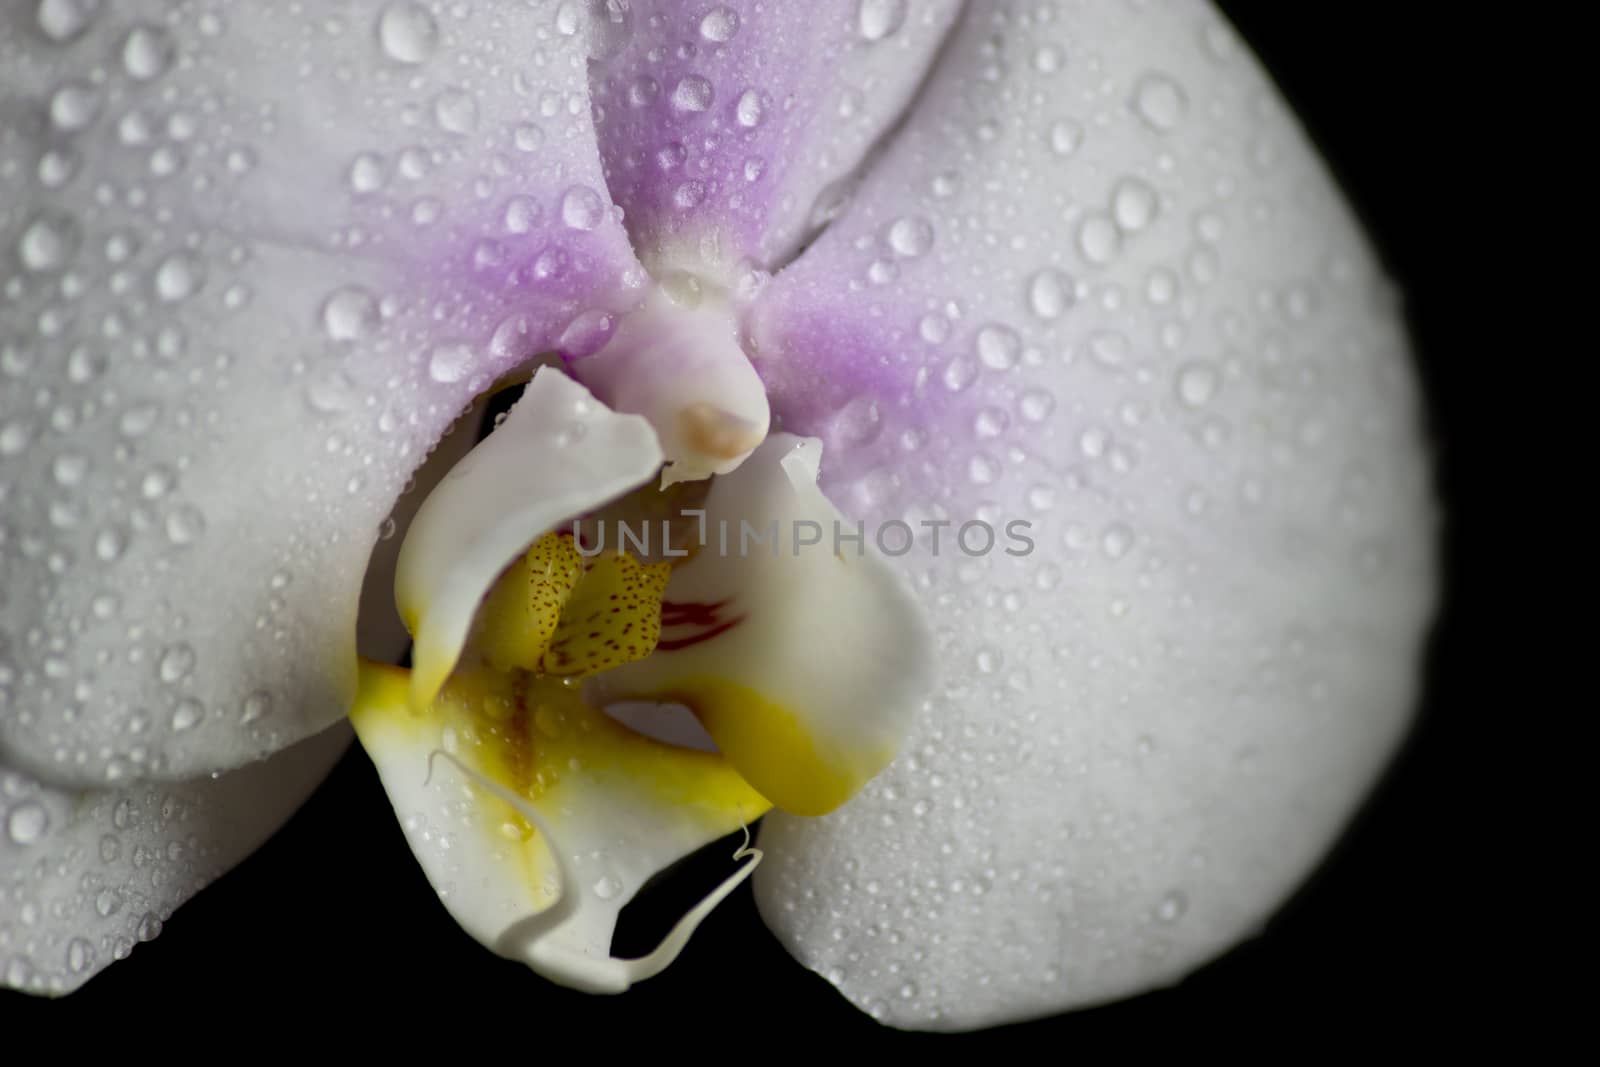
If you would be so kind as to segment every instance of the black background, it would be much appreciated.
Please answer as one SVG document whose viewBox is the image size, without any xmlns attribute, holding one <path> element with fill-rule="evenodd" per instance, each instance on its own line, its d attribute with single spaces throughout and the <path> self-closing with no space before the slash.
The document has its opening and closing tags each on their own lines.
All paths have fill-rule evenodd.
<svg viewBox="0 0 1600 1067">
<path fill-rule="evenodd" d="M 172 916 L 161 936 L 59 1003 L 0 993 L 5 1045 L 22 1034 L 182 1044 L 221 1028 L 194 1051 L 237 1055 L 240 1041 L 304 1040 L 311 1051 L 324 1027 L 368 1045 L 448 1043 L 462 1059 L 505 1050 L 535 1062 L 558 1055 L 552 1040 L 584 1059 L 603 1058 L 635 1039 L 696 1059 L 757 1057 L 819 1038 L 844 1053 L 879 1047 L 963 1052 L 1044 1050 L 1050 1060 L 1111 1048 L 1129 1056 L 1170 1041 L 1220 1051 L 1275 1047 L 1291 1055 L 1334 1039 L 1419 1038 L 1477 1026 L 1466 1005 L 1487 960 L 1466 958 L 1496 941 L 1492 918 L 1478 907 L 1479 880 L 1469 866 L 1474 768 L 1466 752 L 1475 727 L 1466 680 L 1468 594 L 1462 579 L 1476 551 L 1467 493 L 1473 433 L 1465 408 L 1488 341 L 1475 299 L 1485 280 L 1465 229 L 1481 176 L 1461 161 L 1479 152 L 1486 112 L 1478 108 L 1476 54 L 1459 19 L 1377 13 L 1402 6 L 1234 2 L 1221 5 L 1278 80 L 1341 179 L 1403 289 L 1430 402 L 1440 491 L 1447 508 L 1445 606 L 1431 646 L 1426 703 L 1417 728 L 1384 784 L 1330 860 L 1264 934 L 1174 988 L 1095 1010 L 955 1038 L 898 1033 L 878 1027 L 791 959 L 765 930 L 746 891 L 710 917 L 673 969 L 619 999 L 586 997 L 551 986 L 478 947 L 450 921 L 414 862 L 367 759 L 354 748 L 304 809 L 264 848 Z M 648 948 L 687 895 L 715 879 L 691 871 L 625 915 L 616 949 L 628 954 Z"/>
</svg>

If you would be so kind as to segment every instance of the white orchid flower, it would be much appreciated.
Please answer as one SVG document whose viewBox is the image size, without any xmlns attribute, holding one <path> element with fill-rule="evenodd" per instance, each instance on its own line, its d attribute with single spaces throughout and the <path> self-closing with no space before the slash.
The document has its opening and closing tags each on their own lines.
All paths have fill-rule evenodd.
<svg viewBox="0 0 1600 1067">
<path fill-rule="evenodd" d="M 347 745 L 351 717 L 431 882 L 469 935 L 562 984 L 615 993 L 667 966 L 701 918 L 749 874 L 764 919 L 797 959 L 891 1026 L 965 1030 L 1100 1002 L 1175 981 L 1254 931 L 1323 856 L 1405 731 L 1432 594 L 1432 503 L 1405 340 L 1384 281 L 1336 188 L 1253 59 L 1207 6 L 882 0 L 583 2 L 17 0 L 0 19 L 0 978 L 29 993 L 66 994 L 118 958 L 289 817 Z M 650 956 L 611 955 L 617 912 L 655 873 L 772 809 L 758 840 Z M 733 552 L 703 534 L 721 523 L 821 533 L 822 550 Z M 481 445 L 452 422 L 513 379 L 526 391 Z M 975 549 L 963 531 L 1025 531 L 1028 550 Z M 596 541 L 630 521 L 661 534 L 653 547 Z"/>
</svg>

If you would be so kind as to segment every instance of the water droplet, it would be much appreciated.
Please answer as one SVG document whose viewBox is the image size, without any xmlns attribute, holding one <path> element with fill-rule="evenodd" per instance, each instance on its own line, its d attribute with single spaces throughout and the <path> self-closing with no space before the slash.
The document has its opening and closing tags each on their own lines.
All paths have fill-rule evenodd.
<svg viewBox="0 0 1600 1067">
<path fill-rule="evenodd" d="M 177 703 L 174 709 L 171 720 L 171 726 L 174 731 L 181 732 L 191 729 L 201 722 L 204 717 L 204 707 L 198 701 L 191 698 L 187 698 Z"/>
<path fill-rule="evenodd" d="M 435 118 L 440 128 L 450 133 L 467 134 L 476 129 L 479 115 L 477 102 L 471 94 L 459 89 L 451 89 L 440 93 L 434 103 Z"/>
<path fill-rule="evenodd" d="M 1168 923 L 1175 922 L 1186 912 L 1188 904 L 1186 896 L 1180 891 L 1173 891 L 1166 894 L 1158 904 L 1156 913 L 1159 920 Z"/>
<path fill-rule="evenodd" d="M 347 287 L 334 292 L 324 303 L 322 314 L 323 325 L 327 335 L 334 341 L 345 342 L 357 340 L 367 335 L 379 322 L 379 309 L 377 300 L 372 294 L 358 287 Z"/>
<path fill-rule="evenodd" d="M 725 7 L 717 7 L 706 14 L 702 19 L 699 27 L 701 36 L 707 40 L 718 43 L 724 43 L 732 39 L 740 29 L 740 18 L 736 13 Z"/>
<path fill-rule="evenodd" d="M 168 515 L 165 525 L 168 538 L 173 545 L 184 546 L 194 543 L 203 535 L 206 525 L 204 514 L 192 505 L 182 505 Z"/>
<path fill-rule="evenodd" d="M 506 231 L 513 234 L 524 234 L 530 232 L 543 214 L 542 208 L 534 199 L 524 196 L 517 196 L 508 201 L 505 209 L 504 224 Z"/>
<path fill-rule="evenodd" d="M 1112 215 L 1118 225 L 1126 232 L 1136 232 L 1146 227 L 1154 218 L 1157 212 L 1158 204 L 1156 192 L 1149 184 L 1137 178 L 1125 178 L 1116 185 L 1112 197 Z"/>
<path fill-rule="evenodd" d="M 42 805 L 34 801 L 24 801 L 13 806 L 8 813 L 6 821 L 7 833 L 13 843 L 24 846 L 33 844 L 42 839 L 49 827 L 49 814 Z"/>
<path fill-rule="evenodd" d="M 1164 74 L 1154 73 L 1145 76 L 1136 86 L 1132 100 L 1132 106 L 1138 115 L 1150 128 L 1159 132 L 1166 132 L 1176 127 L 1182 120 L 1187 109 L 1187 98 L 1181 86 Z"/>
<path fill-rule="evenodd" d="M 60 43 L 70 40 L 83 32 L 98 13 L 102 0 L 40 0 L 36 16 L 36 23 L 43 34 L 53 41 Z"/>
<path fill-rule="evenodd" d="M 241 706 L 240 723 L 247 725 L 252 724 L 267 716 L 272 710 L 272 696 L 264 690 L 258 690 L 247 696 Z"/>
<path fill-rule="evenodd" d="M 979 357 L 985 366 L 995 370 L 1007 370 L 1015 364 L 1021 346 L 1020 337 L 1007 326 L 992 324 L 981 328 L 977 335 L 976 346 Z"/>
<path fill-rule="evenodd" d="M 189 645 L 180 643 L 164 649 L 158 661 L 158 676 L 163 683 L 174 684 L 184 679 L 192 672 L 197 658 L 195 652 Z"/>
<path fill-rule="evenodd" d="M 67 965 L 70 971 L 75 974 L 82 974 L 92 965 L 95 959 L 95 950 L 89 941 L 81 937 L 76 937 L 69 942 L 66 957 Z"/>
<path fill-rule="evenodd" d="M 18 455 L 25 451 L 34 439 L 35 431 L 33 424 L 18 416 L 0 425 L 0 457 L 9 457 Z"/>
<path fill-rule="evenodd" d="M 879 41 L 895 33 L 904 22 L 907 12 L 907 0 L 861 0 L 858 10 L 857 26 L 862 37 L 870 41 Z"/>
<path fill-rule="evenodd" d="M 60 271 L 70 262 L 77 244 L 77 231 L 70 221 L 40 216 L 24 231 L 18 243 L 18 253 L 23 266 L 30 271 L 38 273 Z"/>
<path fill-rule="evenodd" d="M 888 245 L 899 256 L 911 258 L 923 255 L 931 248 L 934 240 L 934 231 L 932 225 L 924 218 L 917 216 L 908 216 L 896 220 L 890 227 L 888 233 Z"/>
<path fill-rule="evenodd" d="M 582 231 L 591 231 L 599 225 L 604 213 L 604 206 L 598 194 L 586 186 L 579 185 L 569 189 L 563 197 L 561 204 L 561 214 L 564 224 L 572 229 Z"/>
<path fill-rule="evenodd" d="M 581 313 L 573 319 L 558 339 L 557 348 L 560 353 L 571 359 L 581 359 L 600 351 L 609 341 L 616 325 L 616 317 L 608 312 L 592 308 Z"/>
<path fill-rule="evenodd" d="M 115 527 L 107 527 L 99 532 L 96 536 L 94 544 L 94 550 L 97 557 L 104 562 L 112 562 L 121 557 L 126 548 L 126 535 L 119 529 Z"/>
<path fill-rule="evenodd" d="M 1112 219 L 1102 214 L 1089 214 L 1080 222 L 1077 235 L 1077 247 L 1086 262 L 1097 265 L 1103 265 L 1112 261 L 1120 251 L 1121 243 L 1120 232 Z"/>
<path fill-rule="evenodd" d="M 1049 131 L 1049 138 L 1052 150 L 1059 156 L 1068 156 L 1076 152 L 1083 138 L 1083 128 L 1078 122 L 1068 119 L 1062 119 L 1053 123 Z"/>
<path fill-rule="evenodd" d="M 349 183 L 353 191 L 363 195 L 375 192 L 382 188 L 386 181 L 386 171 L 383 158 L 371 153 L 363 153 L 354 159 L 349 172 Z"/>
<path fill-rule="evenodd" d="M 414 0 L 390 4 L 381 14 L 378 23 L 378 34 L 380 45 L 385 55 L 397 62 L 410 65 L 423 63 L 431 56 L 438 43 L 438 27 L 433 17 L 422 5 Z"/>
<path fill-rule="evenodd" d="M 1191 362 L 1180 368 L 1175 380 L 1177 395 L 1184 405 L 1193 408 L 1202 407 L 1209 403 L 1214 396 L 1220 383 L 1220 377 L 1216 369 L 1209 364 L 1200 362 Z"/>
<path fill-rule="evenodd" d="M 623 886 L 617 879 L 609 875 L 604 875 L 594 883 L 593 888 L 596 896 L 603 900 L 610 900 L 616 897 L 621 891 Z"/>
<path fill-rule="evenodd" d="M 181 301 L 193 295 L 203 282 L 203 271 L 197 260 L 187 254 L 179 253 L 168 257 L 158 267 L 155 276 L 155 291 L 158 299 L 169 303 Z"/>
<path fill-rule="evenodd" d="M 1042 422 L 1054 412 L 1055 400 L 1052 394 L 1047 391 L 1038 388 L 1025 391 L 1019 399 L 1019 410 L 1025 419 L 1032 422 Z"/>
<path fill-rule="evenodd" d="M 1046 268 L 1034 274 L 1028 285 L 1028 304 L 1034 314 L 1042 320 L 1053 320 L 1059 317 L 1076 302 L 1076 284 L 1070 276 L 1056 269 Z"/>
<path fill-rule="evenodd" d="M 1107 557 L 1114 560 L 1119 559 L 1126 555 L 1133 543 L 1133 531 L 1126 525 L 1122 523 L 1114 523 L 1106 528 L 1103 532 L 1101 540 L 1102 550 Z"/>
<path fill-rule="evenodd" d="M 764 115 L 764 109 L 760 93 L 754 89 L 750 89 L 743 92 L 736 103 L 736 118 L 740 125 L 750 129 L 760 125 Z"/>
<path fill-rule="evenodd" d="M 952 392 L 959 392 L 970 386 L 977 376 L 977 363 L 964 355 L 957 355 L 948 362 L 941 376 L 944 386 Z"/>
<path fill-rule="evenodd" d="M 707 79 L 698 75 L 688 75 L 680 79 L 673 91 L 671 98 L 672 105 L 676 110 L 684 112 L 704 112 L 709 108 L 714 98 L 714 89 Z"/>
<path fill-rule="evenodd" d="M 81 454 L 63 453 L 52 461 L 51 469 L 54 480 L 61 486 L 70 488 L 79 485 L 85 478 L 89 469 L 89 460 Z"/>
<path fill-rule="evenodd" d="M 166 71 L 172 60 L 174 48 L 171 38 L 160 28 L 149 26 L 140 26 L 133 29 L 125 40 L 122 52 L 123 65 L 129 76 L 137 80 L 147 81 L 158 77 Z"/>
<path fill-rule="evenodd" d="M 73 82 L 62 86 L 50 97 L 49 110 L 51 121 L 57 128 L 67 132 L 76 132 L 88 126 L 98 115 L 101 104 L 100 94 L 90 85 L 80 82 Z"/>
<path fill-rule="evenodd" d="M 466 377 L 474 364 L 474 354 L 472 348 L 466 345 L 445 345 L 434 349 L 429 358 L 428 369 L 429 376 L 436 382 L 443 384 L 455 383 Z"/>
<path fill-rule="evenodd" d="M 545 134 L 539 126 L 524 123 L 517 126 L 513 134 L 513 142 L 518 150 L 527 153 L 535 152 L 545 143 Z"/>
</svg>

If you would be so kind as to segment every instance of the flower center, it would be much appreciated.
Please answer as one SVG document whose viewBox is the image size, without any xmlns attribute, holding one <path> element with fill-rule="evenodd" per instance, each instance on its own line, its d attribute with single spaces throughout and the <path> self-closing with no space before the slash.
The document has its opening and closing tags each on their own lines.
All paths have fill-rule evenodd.
<svg viewBox="0 0 1600 1067">
<path fill-rule="evenodd" d="M 572 372 L 614 411 L 645 416 L 657 433 L 667 464 L 663 472 L 663 485 L 730 473 L 765 439 L 770 425 L 770 411 L 765 388 L 739 340 L 738 321 L 732 304 L 721 291 L 682 279 L 657 285 L 639 308 L 626 315 L 609 342 L 595 354 L 570 361 Z"/>
</svg>

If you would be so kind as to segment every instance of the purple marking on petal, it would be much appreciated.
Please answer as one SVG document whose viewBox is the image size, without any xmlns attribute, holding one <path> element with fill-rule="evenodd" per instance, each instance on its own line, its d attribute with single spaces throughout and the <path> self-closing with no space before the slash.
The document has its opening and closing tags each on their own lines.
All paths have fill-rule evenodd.
<svg viewBox="0 0 1600 1067">
<path fill-rule="evenodd" d="M 634 29 L 624 48 L 592 66 L 591 89 L 606 178 L 644 261 L 653 267 L 665 256 L 681 267 L 685 254 L 725 267 L 746 258 L 762 268 L 782 260 L 813 226 L 814 207 L 829 200 L 827 187 L 847 175 L 906 104 L 958 8 L 952 0 L 925 3 L 892 27 L 862 24 L 859 0 L 821 0 L 805 3 L 724 0 L 720 3 L 634 5 Z"/>
</svg>

